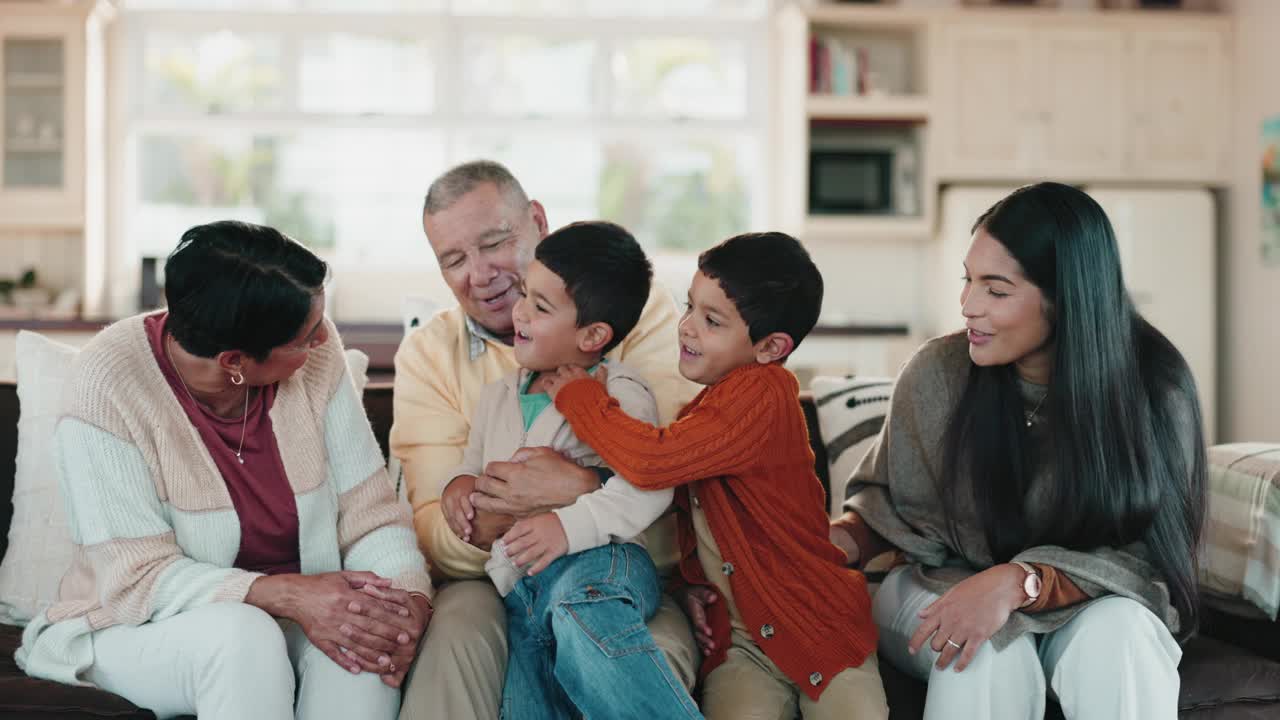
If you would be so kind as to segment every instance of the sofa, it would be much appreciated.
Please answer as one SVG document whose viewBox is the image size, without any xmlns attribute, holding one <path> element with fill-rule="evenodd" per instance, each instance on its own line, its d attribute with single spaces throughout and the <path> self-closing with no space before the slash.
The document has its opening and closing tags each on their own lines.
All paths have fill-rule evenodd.
<svg viewBox="0 0 1280 720">
<path fill-rule="evenodd" d="M 1206 608 L 1201 634 L 1187 644 L 1181 665 L 1180 718 L 1191 720 L 1257 720 L 1280 717 L 1280 624 L 1259 620 L 1242 619 Z M 0 624 L 0 720 L 25 719 L 155 718 L 152 713 L 138 708 L 122 698 L 94 688 L 69 686 L 27 678 L 17 667 L 12 656 L 20 641 L 20 628 Z M 18 398 L 13 383 L 0 383 L 0 531 L 0 557 L 7 547 L 17 443 Z M 916 720 L 922 716 L 925 686 L 882 662 L 881 671 L 890 703 L 892 720 Z M 385 454 L 392 415 L 392 390 L 390 384 L 371 384 L 365 389 L 364 402 L 372 427 Z M 819 478 L 830 488 L 827 455 L 817 431 L 817 413 L 811 396 L 803 396 Z M 1048 718 L 1062 718 L 1057 706 L 1051 704 Z"/>
</svg>

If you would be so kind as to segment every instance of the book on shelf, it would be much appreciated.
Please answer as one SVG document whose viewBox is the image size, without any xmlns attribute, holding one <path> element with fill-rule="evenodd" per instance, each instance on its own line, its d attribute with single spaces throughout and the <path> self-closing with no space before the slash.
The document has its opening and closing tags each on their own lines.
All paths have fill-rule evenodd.
<svg viewBox="0 0 1280 720">
<path fill-rule="evenodd" d="M 849 96 L 873 94 L 881 89 L 874 86 L 869 53 L 865 47 L 856 46 L 838 38 L 814 36 L 810 38 L 810 78 L 809 89 L 811 93 Z"/>
</svg>

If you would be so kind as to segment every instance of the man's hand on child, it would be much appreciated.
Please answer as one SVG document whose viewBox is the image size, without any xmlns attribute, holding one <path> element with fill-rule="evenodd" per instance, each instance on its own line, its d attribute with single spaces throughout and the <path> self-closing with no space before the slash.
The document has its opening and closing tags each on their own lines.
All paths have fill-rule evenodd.
<svg viewBox="0 0 1280 720">
<path fill-rule="evenodd" d="M 553 513 L 548 512 L 529 518 L 519 520 L 503 538 L 507 553 L 517 567 L 526 568 L 528 575 L 532 576 L 542 571 L 554 561 L 568 552 L 568 539 L 559 517 Z"/>
<path fill-rule="evenodd" d="M 452 480 L 445 489 L 442 498 L 442 508 L 447 523 L 454 534 L 465 542 L 470 542 L 473 530 L 472 521 L 475 517 L 475 510 L 471 501 L 471 496 L 475 489 L 477 477 L 470 475 L 460 475 Z"/>
<path fill-rule="evenodd" d="M 554 401 L 561 389 L 575 380 L 582 379 L 594 379 L 606 385 L 608 372 L 605 363 L 600 363 L 595 371 L 594 376 L 579 366 L 573 365 L 560 366 L 556 373 L 545 380 L 544 388 L 549 397 Z"/>
<path fill-rule="evenodd" d="M 682 603 L 693 626 L 696 641 L 704 656 L 709 656 L 715 648 L 715 643 L 712 639 L 712 631 L 708 622 L 706 608 L 718 600 L 718 594 L 709 587 L 691 586 L 686 586 L 681 595 Z"/>
</svg>

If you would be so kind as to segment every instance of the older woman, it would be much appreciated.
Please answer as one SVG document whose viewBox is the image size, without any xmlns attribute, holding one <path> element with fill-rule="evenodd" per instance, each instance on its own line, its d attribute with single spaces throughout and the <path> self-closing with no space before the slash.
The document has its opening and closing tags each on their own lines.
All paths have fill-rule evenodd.
<svg viewBox="0 0 1280 720">
<path fill-rule="evenodd" d="M 965 285 L 960 304 L 968 332 L 932 340 L 910 360 L 898 379 L 881 437 L 851 478 L 845 516 L 833 524 L 832 538 L 858 564 L 888 545 L 905 551 L 910 563 L 891 571 L 873 600 L 882 658 L 928 683 L 925 718 L 1040 719 L 1051 688 L 1067 718 L 1175 718 L 1181 651 L 1175 638 L 1185 638 L 1197 627 L 1196 551 L 1205 500 L 1206 470 L 1196 392 L 1188 366 L 1175 348 L 1137 313 L 1124 287 L 1116 241 L 1104 211 L 1082 191 L 1044 182 L 1017 190 L 978 219 L 963 269 Z"/>
<path fill-rule="evenodd" d="M 105 330 L 80 353 L 55 436 L 58 470 L 77 552 L 56 604 L 28 625 L 17 660 L 30 675 L 72 683 L 89 682 L 164 716 L 198 714 L 201 720 L 296 717 L 302 718 L 395 717 L 401 683 L 429 617 L 431 584 L 413 533 L 408 506 L 397 501 L 332 325 L 323 315 L 326 263 L 273 228 L 221 221 L 189 229 L 165 264 L 168 311 L 129 318 Z"/>
</svg>

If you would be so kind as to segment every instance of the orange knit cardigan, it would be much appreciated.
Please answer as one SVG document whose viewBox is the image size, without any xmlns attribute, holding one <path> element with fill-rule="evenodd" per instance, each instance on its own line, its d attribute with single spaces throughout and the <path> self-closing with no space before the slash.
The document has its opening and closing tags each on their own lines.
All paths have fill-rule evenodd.
<svg viewBox="0 0 1280 720">
<path fill-rule="evenodd" d="M 672 425 L 660 429 L 627 416 L 596 380 L 579 380 L 564 386 L 554 402 L 581 441 L 593 447 L 612 469 L 637 487 L 652 490 L 677 487 L 677 507 L 688 508 L 688 484 L 694 483 L 712 532 L 721 550 L 736 604 L 758 647 L 806 694 L 816 700 L 832 679 L 844 669 L 860 666 L 876 648 L 877 636 L 864 575 L 843 566 L 844 553 L 830 543 L 823 490 L 816 476 L 795 377 L 779 364 L 742 366 L 697 395 Z M 683 512 L 679 524 L 681 578 L 688 584 L 709 585 L 696 558 L 696 540 L 688 512 Z M 701 667 L 704 676 L 723 661 L 730 642 L 726 602 L 708 606 L 717 651 Z"/>
</svg>

